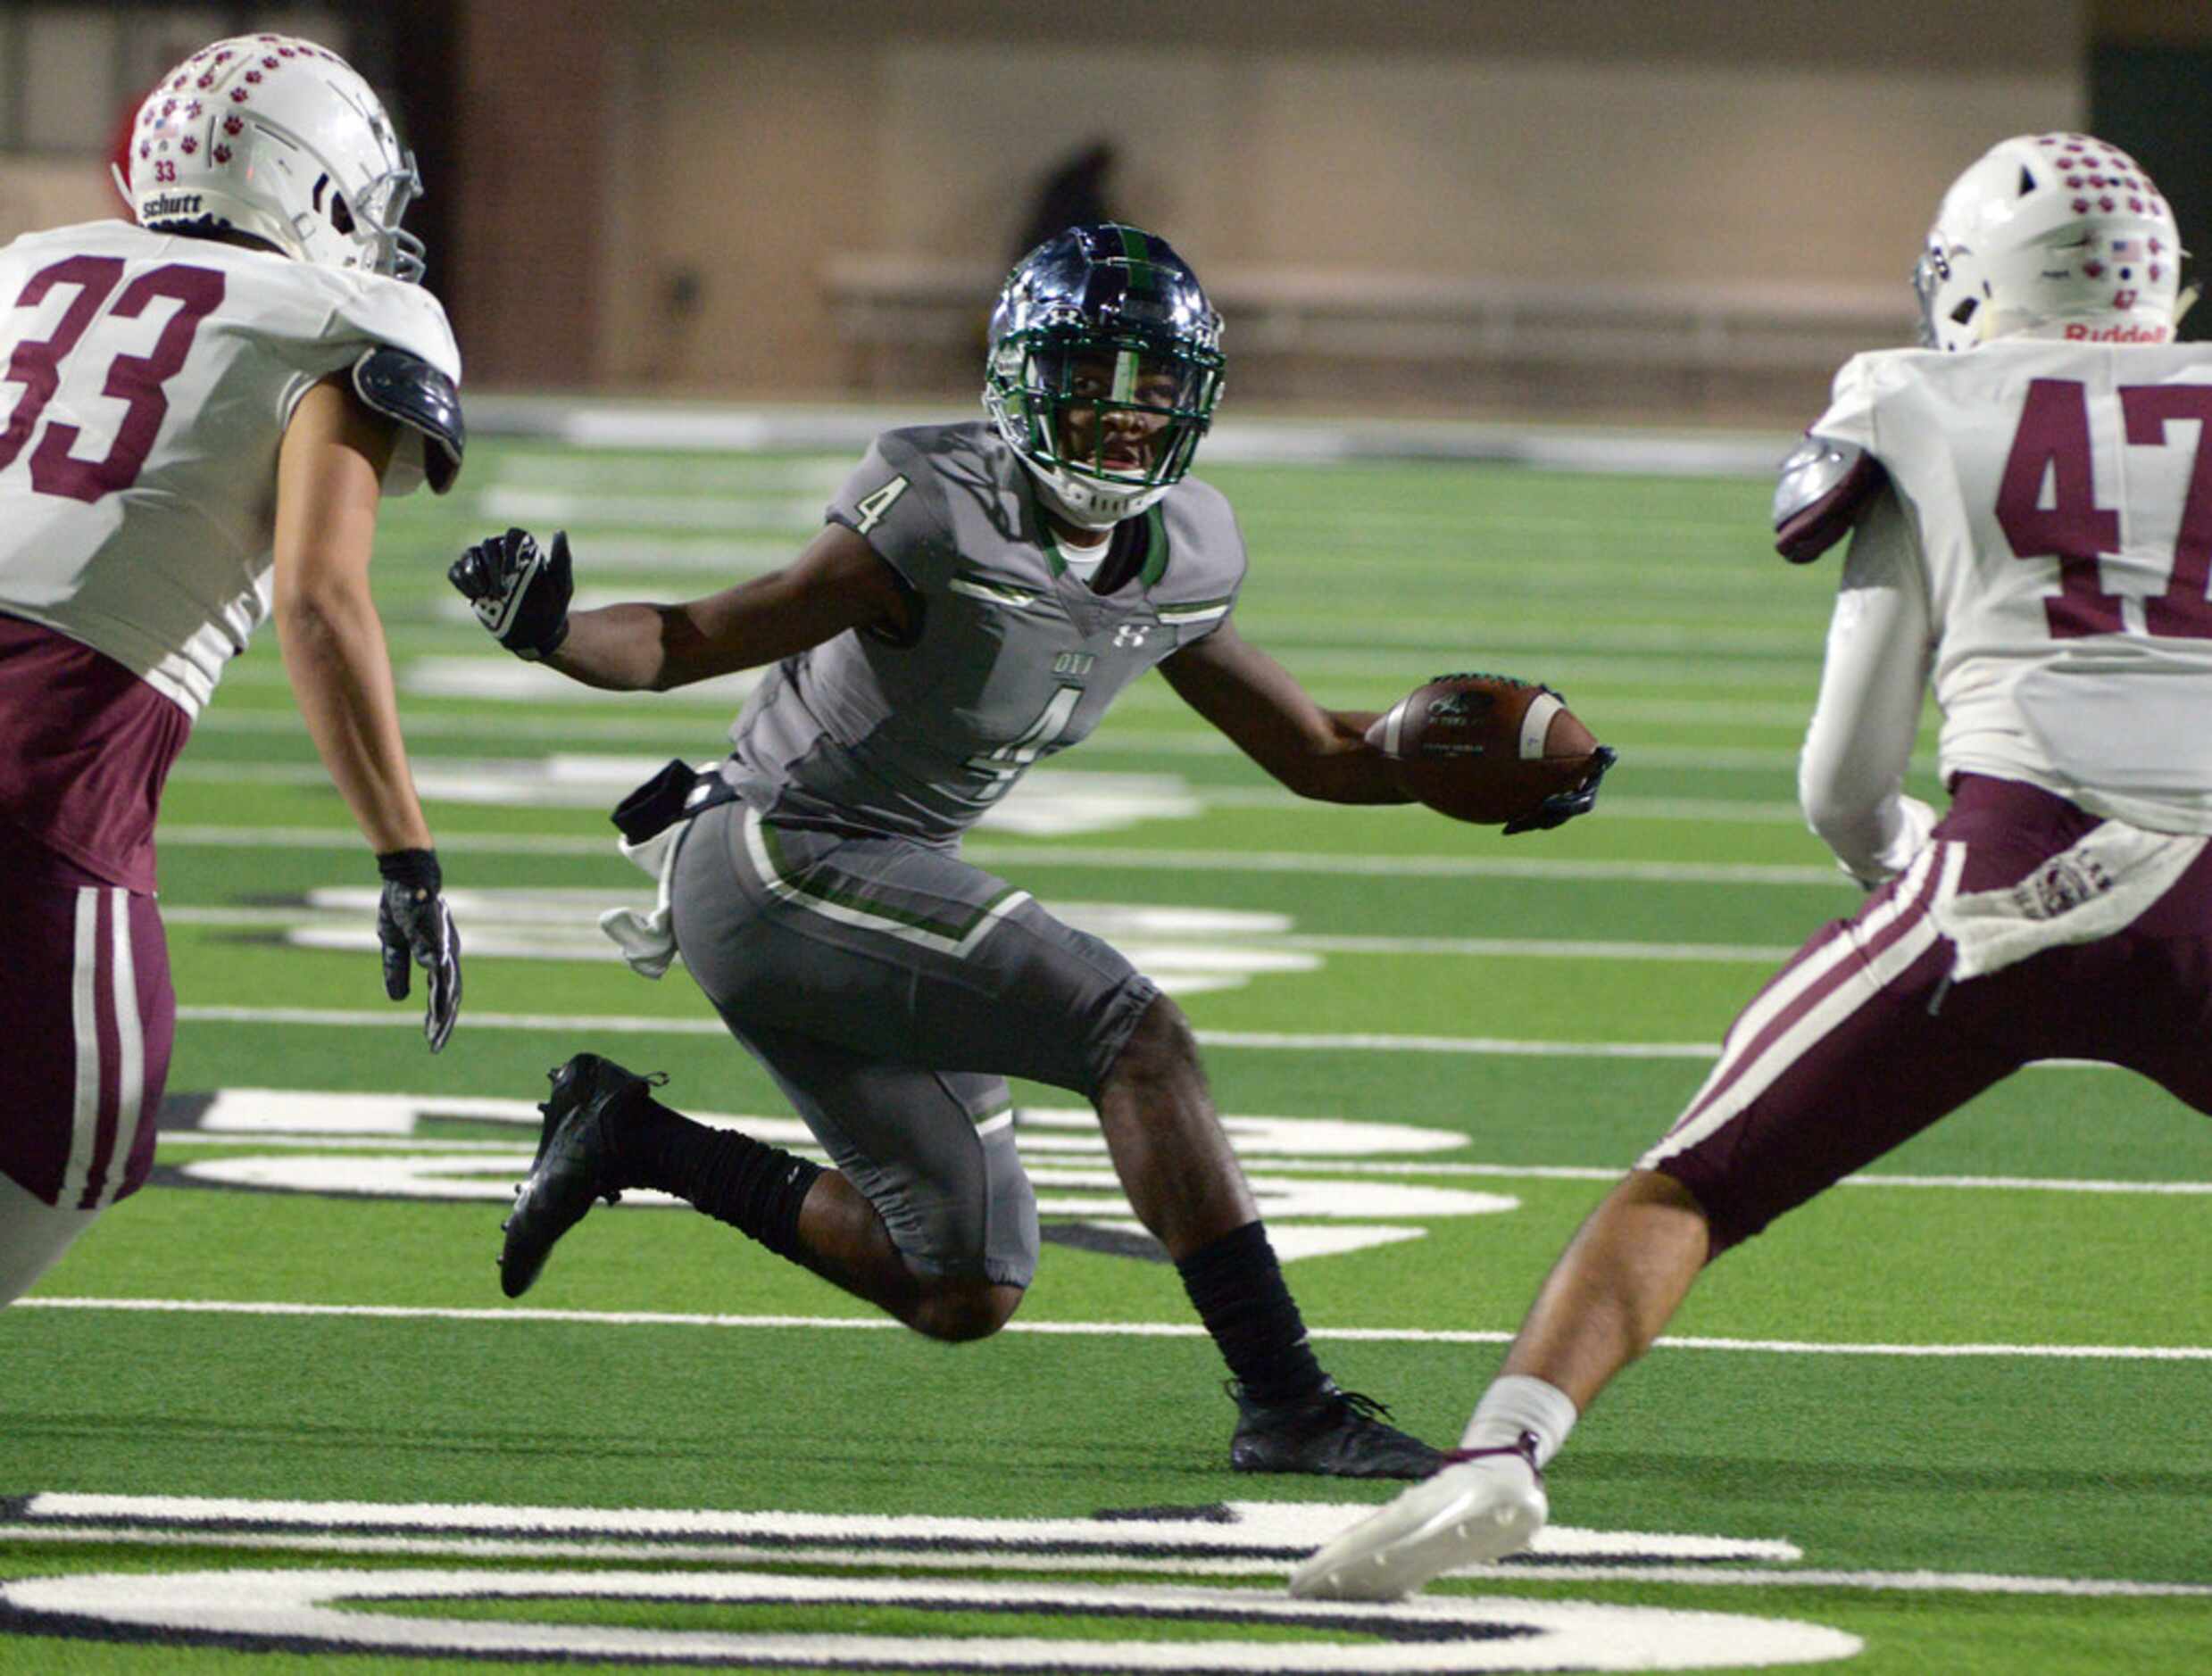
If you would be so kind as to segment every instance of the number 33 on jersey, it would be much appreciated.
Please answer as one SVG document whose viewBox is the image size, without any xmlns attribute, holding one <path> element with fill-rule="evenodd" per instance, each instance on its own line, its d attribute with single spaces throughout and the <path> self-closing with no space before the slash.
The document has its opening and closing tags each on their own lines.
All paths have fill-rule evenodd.
<svg viewBox="0 0 2212 1676">
<path fill-rule="evenodd" d="M 9 534 L 9 558 L 0 570 L 0 611 L 46 625 L 109 656 L 195 716 L 228 661 L 267 613 L 273 531 L 270 488 L 284 431 L 300 398 L 320 378 L 353 372 L 359 390 L 364 358 L 386 350 L 412 357 L 457 385 L 460 359 L 440 304 L 419 287 L 371 271 L 344 270 L 207 239 L 170 236 L 120 222 L 100 222 L 29 235 L 0 250 L 0 520 Z M 426 458 L 424 436 L 403 424 L 384 491 L 402 494 L 429 475 L 450 482 L 450 460 Z"/>
</svg>

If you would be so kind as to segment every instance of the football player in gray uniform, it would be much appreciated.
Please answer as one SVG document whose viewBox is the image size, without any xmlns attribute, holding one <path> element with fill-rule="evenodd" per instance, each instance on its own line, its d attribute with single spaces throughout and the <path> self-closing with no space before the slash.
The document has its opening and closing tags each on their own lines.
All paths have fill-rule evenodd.
<svg viewBox="0 0 2212 1676">
<path fill-rule="evenodd" d="M 1009 1075 L 1080 1091 L 1095 1105 L 1114 1166 L 1140 1219 L 1164 1246 L 1233 1374 L 1235 1469 L 1413 1479 L 1435 1469 L 1439 1453 L 1385 1423 L 1381 1405 L 1337 1387 L 1318 1365 L 1210 1095 L 1185 1014 L 1117 951 L 960 857 L 960 839 L 1037 759 L 1084 739 L 1122 689 L 1156 666 L 1182 698 L 1292 791 L 1345 804 L 1406 802 L 1364 732 L 1373 715 L 1325 709 L 1231 620 L 1246 554 L 1225 498 L 1187 473 L 1221 389 L 1220 320 L 1187 265 L 1158 236 L 1111 223 L 1069 228 L 1026 256 L 1003 286 L 989 330 L 985 419 L 882 434 L 830 505 L 825 529 L 786 567 L 696 602 L 571 611 L 569 547 L 512 530 L 469 550 L 450 575 L 505 646 L 593 686 L 658 690 L 765 665 L 718 773 L 694 779 L 679 763 L 617 817 L 662 866 L 667 934 L 736 1037 L 767 1067 L 831 1158 L 829 1171 L 737 1133 L 695 1125 L 651 1098 L 647 1081 L 589 1053 L 558 1069 L 536 1161 L 505 1227 L 502 1284 L 518 1296 L 593 1200 L 636 1185 L 669 1191 L 934 1339 L 974 1340 L 1004 1325 L 1033 1276 L 1040 1240 L 1035 1200 L 1016 1152 Z M 620 937 L 643 970 L 667 964 L 651 922 L 634 921 Z"/>
</svg>

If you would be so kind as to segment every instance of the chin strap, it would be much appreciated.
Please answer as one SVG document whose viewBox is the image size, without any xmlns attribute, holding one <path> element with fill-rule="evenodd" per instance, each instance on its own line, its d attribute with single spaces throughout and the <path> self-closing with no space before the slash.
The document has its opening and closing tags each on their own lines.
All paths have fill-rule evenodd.
<svg viewBox="0 0 2212 1676">
<path fill-rule="evenodd" d="M 1078 527 L 1101 533 L 1110 532 L 1121 520 L 1121 517 L 1107 517 L 1101 522 L 1101 515 L 1095 511 L 1078 510 L 1071 506 L 1054 483 L 1024 457 L 1023 463 L 1030 471 L 1040 495 L 1050 510 L 1063 520 Z"/>
</svg>

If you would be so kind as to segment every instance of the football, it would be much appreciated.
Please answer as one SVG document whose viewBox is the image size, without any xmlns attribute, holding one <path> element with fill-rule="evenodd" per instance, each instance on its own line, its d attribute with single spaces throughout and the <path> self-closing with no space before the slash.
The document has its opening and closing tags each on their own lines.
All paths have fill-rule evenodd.
<svg viewBox="0 0 2212 1676">
<path fill-rule="evenodd" d="M 1546 797 L 1578 787 L 1594 767 L 1598 743 L 1557 693 L 1544 686 L 1507 676 L 1473 673 L 1438 676 L 1407 696 L 1369 726 L 1366 738 L 1389 759 L 1400 789 L 1429 809 L 1459 820 L 1485 825 L 1509 823 L 1533 814 Z"/>
</svg>

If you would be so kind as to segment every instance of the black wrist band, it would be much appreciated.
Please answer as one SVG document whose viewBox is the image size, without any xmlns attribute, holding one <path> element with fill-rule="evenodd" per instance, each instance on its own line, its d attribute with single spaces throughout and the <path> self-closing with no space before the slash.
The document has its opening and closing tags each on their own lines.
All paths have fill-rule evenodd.
<svg viewBox="0 0 2212 1676">
<path fill-rule="evenodd" d="M 388 882 L 397 882 L 413 890 L 437 895 L 442 889 L 441 871 L 435 850 L 412 849 L 378 854 L 376 859 L 380 877 Z"/>
</svg>

